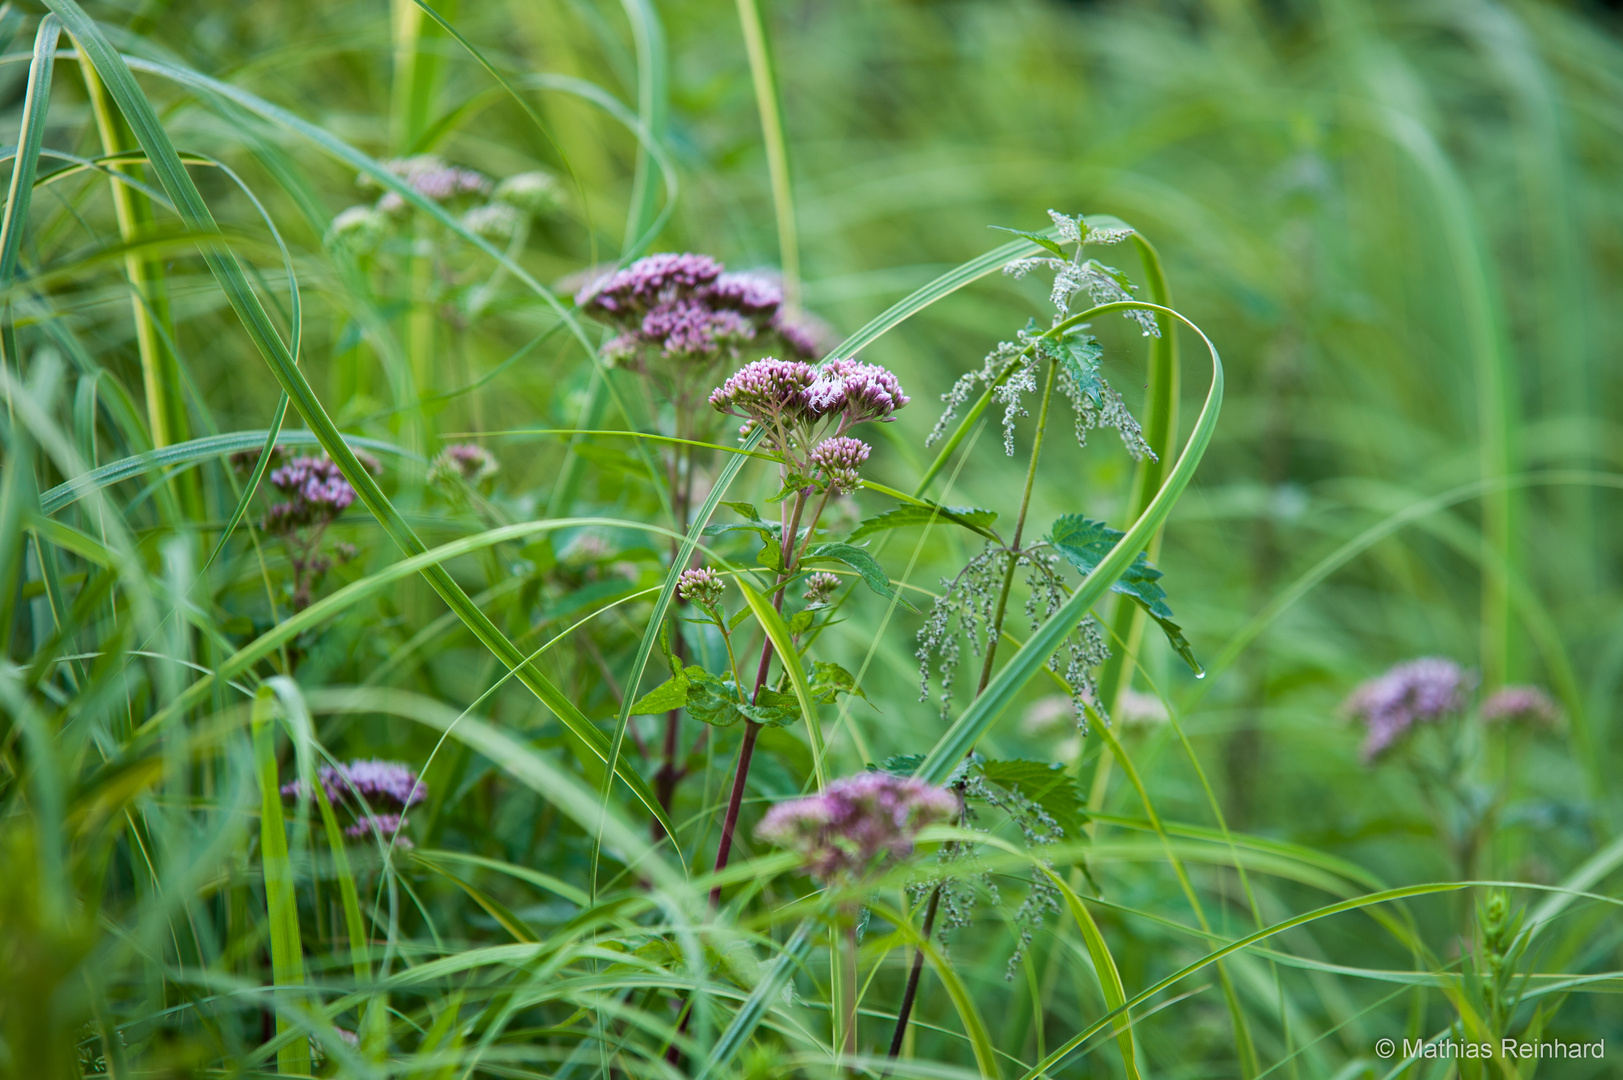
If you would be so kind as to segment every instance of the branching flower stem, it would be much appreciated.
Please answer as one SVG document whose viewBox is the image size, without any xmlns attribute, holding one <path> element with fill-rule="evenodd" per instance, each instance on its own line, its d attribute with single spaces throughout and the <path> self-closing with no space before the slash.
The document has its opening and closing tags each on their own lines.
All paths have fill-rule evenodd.
<svg viewBox="0 0 1623 1080">
<path fill-rule="evenodd" d="M 1007 603 L 1018 564 L 1024 527 L 1027 519 L 1059 365 L 1051 360 L 1048 369 L 1021 503 L 1008 549 L 1010 555 L 988 638 L 983 665 L 975 696 L 985 691 L 994 671 L 995 659 L 1007 610 Z M 916 998 L 924 960 L 923 946 L 915 949 L 888 1054 L 893 1059 L 899 1055 Z M 939 909 L 943 883 L 938 882 L 930 892 L 921 933 L 924 943 L 930 940 Z"/>
<path fill-rule="evenodd" d="M 722 827 L 715 868 L 718 873 L 726 867 L 742 802 L 755 743 L 762 725 L 745 718 L 745 730 Z M 773 590 L 773 609 L 782 612 L 784 585 L 794 573 L 794 565 L 799 556 L 794 545 L 811 488 L 797 490 L 791 511 L 781 515 L 783 529 L 780 541 L 780 561 L 782 565 Z M 752 701 L 758 696 L 768 677 L 774 651 L 770 636 L 764 635 L 762 650 L 752 694 Z M 826 503 L 826 498 L 820 502 L 807 530 L 809 538 Z M 710 902 L 713 908 L 719 904 L 720 885 L 711 891 Z M 785 482 L 789 474 L 785 465 L 781 470 Z"/>
</svg>

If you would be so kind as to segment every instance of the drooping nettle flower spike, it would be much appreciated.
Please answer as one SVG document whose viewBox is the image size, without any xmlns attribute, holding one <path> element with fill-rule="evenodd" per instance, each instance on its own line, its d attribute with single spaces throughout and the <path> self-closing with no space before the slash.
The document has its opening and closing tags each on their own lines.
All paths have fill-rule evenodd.
<svg viewBox="0 0 1623 1080">
<path fill-rule="evenodd" d="M 428 481 L 433 485 L 459 480 L 476 487 L 499 472 L 500 467 L 495 457 L 482 446 L 472 443 L 459 443 L 447 446 L 435 458 L 428 472 Z"/>
<path fill-rule="evenodd" d="M 835 436 L 821 441 L 811 450 L 810 461 L 818 478 L 833 495 L 851 494 L 861 486 L 859 468 L 869 457 L 871 449 L 864 441 L 847 436 Z"/>
<path fill-rule="evenodd" d="M 758 838 L 802 854 L 811 872 L 825 881 L 856 876 L 910 856 L 918 832 L 928 825 L 949 819 L 960 810 L 959 799 L 950 790 L 886 773 L 870 772 L 832 782 L 822 793 L 777 804 L 765 816 L 757 829 Z"/>
<path fill-rule="evenodd" d="M 1547 693 L 1539 687 L 1527 685 L 1507 685 L 1489 695 L 1480 708 L 1480 719 L 1487 724 L 1508 724 L 1517 723 L 1547 727 L 1554 726 L 1560 719 L 1560 709 Z"/>
<path fill-rule="evenodd" d="M 1370 761 L 1392 745 L 1417 722 L 1434 722 L 1462 710 L 1474 681 L 1472 675 L 1453 661 L 1444 658 L 1428 657 L 1397 665 L 1378 677 L 1361 684 L 1342 706 L 1346 714 L 1364 723 L 1368 733 L 1363 749 L 1364 760 Z"/>
<path fill-rule="evenodd" d="M 882 366 L 860 362 L 853 358 L 831 360 L 819 370 L 817 380 L 806 392 L 808 405 L 819 416 L 840 416 L 842 431 L 855 424 L 867 421 L 889 422 L 894 411 L 908 404 L 909 400 L 895 375 Z"/>
<path fill-rule="evenodd" d="M 809 607 L 817 607 L 826 605 L 836 589 L 841 585 L 840 576 L 831 573 L 820 572 L 809 575 L 805 583 L 805 599 Z"/>
<path fill-rule="evenodd" d="M 715 609 L 720 603 L 724 592 L 725 582 L 714 570 L 707 567 L 687 569 L 678 577 L 677 590 L 679 598 L 705 609 Z"/>
<path fill-rule="evenodd" d="M 334 462 L 324 457 L 296 457 L 269 472 L 270 485 L 289 498 L 270 506 L 263 519 L 262 526 L 269 534 L 285 535 L 297 529 L 325 525 L 338 518 L 355 500 L 356 492 Z"/>
</svg>

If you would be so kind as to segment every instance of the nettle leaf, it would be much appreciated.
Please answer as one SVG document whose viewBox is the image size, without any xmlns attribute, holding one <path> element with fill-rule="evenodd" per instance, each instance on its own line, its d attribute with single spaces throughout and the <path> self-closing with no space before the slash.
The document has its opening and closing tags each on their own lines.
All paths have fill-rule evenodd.
<svg viewBox="0 0 1623 1080">
<path fill-rule="evenodd" d="M 888 577 L 869 552 L 851 543 L 821 543 L 809 550 L 804 561 L 821 560 L 839 561 L 857 572 L 867 586 L 879 595 L 895 600 L 910 611 L 919 610 L 894 590 Z"/>
<path fill-rule="evenodd" d="M 671 678 L 652 689 L 634 702 L 629 711 L 629 715 L 644 715 L 664 713 L 687 705 L 690 681 L 686 674 L 679 672 Z"/>
<path fill-rule="evenodd" d="M 866 696 L 856 684 L 855 677 L 839 664 L 823 661 L 816 661 L 813 666 L 810 688 L 813 699 L 823 704 L 834 704 L 839 694 L 844 693 L 867 700 Z"/>
<path fill-rule="evenodd" d="M 1087 822 L 1086 801 L 1076 781 L 1058 764 L 1018 759 L 983 761 L 980 766 L 986 781 L 1009 792 L 1013 792 L 1038 805 L 1063 829 L 1067 838 L 1080 838 L 1083 825 Z"/>
<path fill-rule="evenodd" d="M 1103 378 L 1100 372 L 1100 364 L 1103 354 L 1103 347 L 1089 335 L 1078 335 L 1065 339 L 1061 344 L 1061 364 L 1080 393 L 1086 394 L 1096 405 L 1102 404 Z"/>
<path fill-rule="evenodd" d="M 1040 234 L 1002 226 L 991 226 L 992 228 L 1009 232 L 1035 243 L 1061 258 L 1067 258 L 1066 252 L 1060 245 L 1050 238 Z"/>
<path fill-rule="evenodd" d="M 983 535 L 989 535 L 989 528 L 998 516 L 995 511 L 972 507 L 949 507 L 930 504 L 902 503 L 893 509 L 863 520 L 849 538 L 853 542 L 886 530 L 941 521 L 955 523 Z"/>
<path fill-rule="evenodd" d="M 814 488 L 818 487 L 818 481 L 814 478 L 795 472 L 790 472 L 785 478 L 782 488 L 767 500 L 770 503 L 778 503 L 795 495 L 803 489 Z"/>
<path fill-rule="evenodd" d="M 786 694 L 763 686 L 757 695 L 754 703 L 743 703 L 738 706 L 740 712 L 754 722 L 773 727 L 787 727 L 799 720 L 801 715 L 798 701 L 793 694 Z"/>
<path fill-rule="evenodd" d="M 884 772 L 894 776 L 903 777 L 911 777 L 926 758 L 924 754 L 898 754 L 890 757 L 877 765 L 871 764 L 867 767 L 869 771 Z"/>
<path fill-rule="evenodd" d="M 738 686 L 733 680 L 720 678 L 695 665 L 687 667 L 684 672 L 690 681 L 686 702 L 686 707 L 690 716 L 704 723 L 720 727 L 730 726 L 746 716 L 741 710 Z"/>
<path fill-rule="evenodd" d="M 1198 675 L 1204 673 L 1166 600 L 1166 593 L 1159 583 L 1163 573 L 1150 564 L 1145 553 L 1140 552 L 1128 569 L 1110 588 L 1139 604 L 1160 626 L 1173 648 Z M 1091 572 L 1125 534 L 1081 515 L 1066 515 L 1055 521 L 1049 538 L 1056 548 L 1077 570 L 1085 575 Z"/>
</svg>

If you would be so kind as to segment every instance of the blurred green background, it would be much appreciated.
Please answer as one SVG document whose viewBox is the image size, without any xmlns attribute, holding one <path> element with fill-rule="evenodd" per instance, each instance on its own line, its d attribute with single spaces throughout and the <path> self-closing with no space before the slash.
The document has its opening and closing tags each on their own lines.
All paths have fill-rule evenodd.
<svg viewBox="0 0 1623 1080">
<path fill-rule="evenodd" d="M 1173 517 L 1156 562 L 1209 677 L 1197 682 L 1158 641 L 1147 641 L 1135 687 L 1171 701 L 1204 778 L 1169 724 L 1123 729 L 1162 815 L 1211 825 L 1206 779 L 1232 828 L 1316 848 L 1398 884 L 1459 876 L 1404 771 L 1364 765 L 1338 705 L 1357 682 L 1411 656 L 1445 655 L 1479 672 L 1483 685 L 1545 685 L 1564 711 L 1562 734 L 1526 750 L 1524 784 L 1492 842 L 1495 875 L 1546 885 L 1561 880 L 1623 827 L 1617 709 L 1623 681 L 1623 315 L 1623 18 L 1615 5 L 1505 0 L 1224 0 L 1169 2 L 765 0 L 760 7 L 781 103 L 790 199 L 775 193 L 738 8 L 716 0 L 449 0 L 436 9 L 526 96 L 533 118 L 450 36 L 408 2 L 134 0 L 87 5 L 125 54 L 194 69 L 264 98 L 379 159 L 429 151 L 497 178 L 542 167 L 561 176 L 566 210 L 532 228 L 515 257 L 564 297 L 668 209 L 651 249 L 708 251 L 735 269 L 781 266 L 806 307 L 844 336 L 926 281 L 1008 239 L 991 227 L 1046 228 L 1046 210 L 1120 216 L 1158 247 L 1175 303 L 1219 345 L 1229 378 L 1218 435 Z M 304 296 L 302 368 L 342 428 L 427 456 L 458 434 L 579 427 L 594 369 L 565 333 L 505 363 L 557 320 L 541 301 L 499 276 L 471 316 L 466 289 L 490 277 L 490 261 L 446 239 L 438 282 L 329 256 L 322 237 L 344 207 L 369 199 L 350 169 L 235 106 L 141 75 L 175 144 L 235 168 L 290 246 Z M 21 256 L 46 300 L 18 315 L 18 334 L 67 356 L 79 389 L 94 368 L 128 397 L 129 423 L 77 429 L 89 465 L 141 451 L 153 432 L 114 207 L 104 185 L 80 179 L 40 188 Z M 168 294 L 171 438 L 266 428 L 279 390 L 174 220 L 158 213 L 148 230 Z M 914 401 L 879 442 L 874 475 L 911 490 L 942 391 L 1047 305 L 1044 282 L 994 276 L 923 311 L 863 355 L 900 373 Z M 415 580 L 300 646 L 300 685 L 395 684 L 462 709 L 488 686 L 494 665 Z M 438 793 L 420 838 L 562 873 L 588 856 L 548 832 L 547 808 L 464 753 L 427 777 Z M 467 570 L 475 590 L 522 578 L 510 625 L 548 626 L 617 564 L 657 585 L 658 558 L 646 541 L 610 536 L 610 551 L 585 554 L 565 535 Z M 917 704 L 912 615 L 889 622 L 864 686 L 878 709 L 854 713 L 873 756 L 926 750 L 940 728 L 933 707 Z M 1057 437 L 1045 456 L 1034 521 L 1080 512 L 1122 526 L 1133 462 L 1103 433 L 1084 451 Z M 1159 1075 L 1238 1075 L 1223 1008 L 1211 992 L 1146 1023 L 1146 1067 Z M 522 521 L 557 510 L 568 441 L 556 436 L 489 434 L 503 470 L 494 512 Z M 176 489 L 179 511 L 133 482 L 117 489 L 157 579 L 177 519 L 220 525 L 236 496 L 212 465 Z M 288 301 L 274 239 L 248 197 L 218 170 L 195 169 L 198 186 L 284 320 Z M 654 515 L 625 443 L 599 439 L 583 452 L 575 512 Z M 43 135 L 47 149 L 94 156 L 108 145 L 73 55 L 64 51 Z M 240 551 L 217 568 L 212 605 L 225 641 L 267 626 L 256 562 Z M 1025 464 L 1001 454 L 989 431 L 944 500 L 1008 510 Z M 422 762 L 435 739 L 374 715 L 322 728 L 328 743 Z M 474 515 L 438 502 L 407 465 L 387 485 L 430 545 L 467 533 Z M 1009 716 L 986 742 L 988 754 L 1069 755 L 1091 781 L 1099 742 L 1070 743 Z M 1381 1025 L 1357 1019 L 1289 1067 L 1325 1077 L 1358 1064 Z M 1143 341 L 1127 323 L 1100 324 L 1110 377 L 1136 409 L 1144 382 Z M 1617 968 L 1620 921 L 1596 909 L 1551 963 Z M 1123 978 L 1142 986 L 1185 944 L 1124 919 Z M 1101 870 L 1125 905 L 1158 911 L 1181 901 L 1164 867 Z M 1364 923 L 1293 945 L 1318 957 L 1404 967 L 1403 950 L 1360 940 Z M 36 4 L 22 4 L 25 25 L 0 73 L 0 129 L 18 131 Z M 486 713 L 548 747 L 566 745 L 524 692 L 509 687 Z M 1623 1043 L 1623 1014 L 1608 993 L 1567 1001 L 1560 1023 Z M 868 649 L 884 605 L 857 597 L 835 640 L 854 670 Z M 336 529 L 364 551 L 331 585 L 397 559 L 384 537 L 354 514 Z M 957 535 L 932 539 L 907 579 L 928 589 L 972 553 Z M 477 938 L 495 925 L 451 888 L 427 891 L 457 938 Z M 614 713 L 593 656 L 559 659 L 594 719 Z M 1303 1014 L 1343 1016 L 1330 973 L 1301 974 Z M 1205 393 L 1204 361 L 1185 334 L 1184 425 Z M 972 986 L 999 1001 L 1005 942 L 972 968 Z M 1286 882 L 1263 897 L 1269 919 L 1307 907 L 1305 885 Z M 1246 992 L 1267 1026 L 1281 1012 L 1259 962 Z M 673 169 L 667 184 L 631 133 L 637 113 Z M 37 562 L 18 616 L 44 642 Z M 629 617 L 593 647 L 628 656 L 641 630 Z M 1445 944 L 1466 908 L 1437 905 L 1427 928 Z M 792 763 L 762 771 L 761 797 L 793 790 Z M 1119 777 L 1098 808 L 1139 812 Z M 1028 999 L 1007 1034 L 1011 1054 L 1027 1049 Z M 834 740 L 842 772 L 865 764 L 849 740 Z M 1296 1048 L 1268 1028 L 1264 1066 Z M 1201 886 L 1233 901 L 1237 885 L 1214 870 Z M 1076 1075 L 1105 1075 L 1119 1064 L 1094 1054 Z M 161 704 L 165 684 L 155 674 L 134 697 Z M 75 416 L 71 386 L 56 404 L 65 429 Z M 1248 928 L 1238 900 L 1223 926 Z M 68 477 L 42 464 L 42 489 Z"/>
</svg>

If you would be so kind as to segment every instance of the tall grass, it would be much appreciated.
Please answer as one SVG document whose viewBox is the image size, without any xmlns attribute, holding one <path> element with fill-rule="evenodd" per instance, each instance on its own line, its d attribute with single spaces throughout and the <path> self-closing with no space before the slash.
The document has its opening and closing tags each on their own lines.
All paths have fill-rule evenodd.
<svg viewBox="0 0 1623 1080">
<path fill-rule="evenodd" d="M 1620 52 L 1615 21 L 1539 2 L 839 5 L 696 3 L 113 5 L 54 0 L 0 9 L 9 189 L 0 229 L 0 424 L 0 1071 L 8 1075 L 681 1076 L 1383 1076 L 1405 1067 L 1376 1041 L 1619 1041 L 1617 702 L 1622 673 L 1618 345 Z M 576 289 L 648 252 L 684 250 L 781 271 L 786 294 L 834 326 L 824 351 L 887 365 L 914 399 L 880 434 L 854 500 L 829 500 L 827 542 L 892 509 L 911 524 L 865 528 L 833 605 L 804 614 L 795 560 L 755 562 L 768 537 L 732 508 L 791 487 L 757 432 L 739 445 L 705 406 L 684 414 L 623 363 Z M 878 765 L 958 788 L 1002 775 L 1018 798 L 923 832 L 915 858 L 869 878 L 821 879 L 753 832 L 765 809 Z M 1050 611 L 1007 559 L 995 626 L 946 713 L 919 701 L 915 631 L 981 546 L 1055 536 L 1071 514 L 1121 529 L 1074 559 Z M 1476 673 L 1482 696 L 1511 683 L 1547 687 L 1561 722 L 1535 734 L 1494 727 L 1469 708 L 1366 765 L 1338 705 L 1361 679 L 1414 655 L 1445 655 Z M 998 272 L 1049 243 L 986 228 L 1042 229 L 1049 207 L 1134 230 L 1108 257 L 1136 280 L 1137 298 L 1051 321 L 1045 285 Z M 1004 455 L 990 389 L 927 447 L 937 396 L 1033 318 L 1047 380 Z M 1134 464 L 1106 430 L 1077 447 L 1053 390 L 1062 342 L 1087 323 L 1153 454 Z M 734 634 L 791 725 L 705 727 L 694 708 L 641 708 L 682 663 L 723 671 Z M 494 179 L 550 172 L 549 203 L 516 225 L 425 194 L 390 160 L 430 153 Z M 357 501 L 296 535 L 267 526 L 275 465 L 297 454 L 329 457 Z M 398 825 L 321 781 L 324 768 L 374 756 L 406 763 L 427 788 Z M 1163 578 L 1203 679 L 1120 586 L 1144 551 Z M 1111 649 L 1086 697 L 1087 733 L 1051 718 L 1078 686 L 1063 649 L 1091 616 Z M 704 562 L 733 583 L 719 627 L 676 593 L 680 570 Z M 1413 1075 L 1534 1075 L 1531 1062 L 1413 1061 Z M 496 475 L 447 478 L 444 448 L 473 442 L 494 455 Z M 1030 802 L 1075 816 L 1037 845 L 1018 826 Z M 1610 1062 L 1540 1062 L 1538 1075 L 1604 1076 Z M 732 787 L 739 795 L 731 858 L 716 858 Z M 342 215 L 383 196 L 400 206 L 378 219 Z"/>
</svg>

